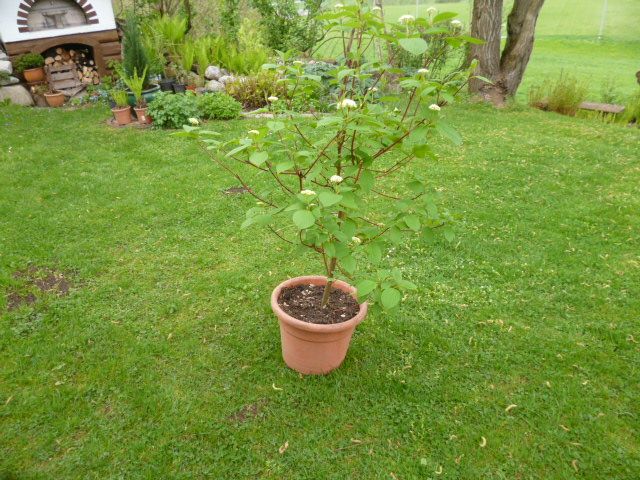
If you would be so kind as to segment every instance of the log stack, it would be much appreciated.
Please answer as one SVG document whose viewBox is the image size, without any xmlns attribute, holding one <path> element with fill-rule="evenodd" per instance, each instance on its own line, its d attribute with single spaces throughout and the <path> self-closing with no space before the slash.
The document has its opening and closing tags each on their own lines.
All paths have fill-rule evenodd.
<svg viewBox="0 0 640 480">
<path fill-rule="evenodd" d="M 100 79 L 97 68 L 94 61 L 87 52 L 59 47 L 55 49 L 55 55 L 45 56 L 45 65 L 54 67 L 69 66 L 75 66 L 78 78 L 83 84 L 91 84 L 96 85 L 100 83 Z"/>
</svg>

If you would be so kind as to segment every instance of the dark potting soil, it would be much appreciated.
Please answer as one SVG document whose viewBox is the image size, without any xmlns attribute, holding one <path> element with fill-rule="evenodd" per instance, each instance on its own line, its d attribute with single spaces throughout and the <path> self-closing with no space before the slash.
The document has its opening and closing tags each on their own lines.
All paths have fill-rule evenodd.
<svg viewBox="0 0 640 480">
<path fill-rule="evenodd" d="M 289 287 L 282 290 L 278 299 L 278 304 L 286 313 L 295 318 L 308 323 L 323 324 L 332 324 L 341 323 L 351 319 L 358 313 L 360 307 L 356 300 L 350 295 L 334 287 L 330 294 L 328 305 L 323 309 L 321 305 L 324 287 L 313 285 L 299 285 L 294 287 Z"/>
</svg>

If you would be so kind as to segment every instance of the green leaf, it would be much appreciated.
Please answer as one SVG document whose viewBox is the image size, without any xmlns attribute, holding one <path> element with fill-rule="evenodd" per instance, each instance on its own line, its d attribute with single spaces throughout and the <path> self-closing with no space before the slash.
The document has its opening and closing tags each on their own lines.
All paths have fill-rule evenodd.
<svg viewBox="0 0 640 480">
<path fill-rule="evenodd" d="M 418 216 L 414 215 L 408 215 L 404 217 L 404 220 L 406 224 L 411 230 L 418 231 L 420 230 L 420 221 Z"/>
<path fill-rule="evenodd" d="M 340 260 L 340 263 L 342 267 L 347 273 L 352 274 L 355 272 L 356 268 L 356 262 L 354 257 L 352 256 L 346 256 Z"/>
<path fill-rule="evenodd" d="M 428 48 L 428 44 L 424 39 L 420 38 L 404 38 L 399 40 L 400 46 L 405 50 L 414 55 L 420 55 L 425 52 Z"/>
<path fill-rule="evenodd" d="M 382 305 L 385 309 L 391 309 L 398 305 L 402 297 L 400 292 L 394 288 L 386 288 L 382 293 L 380 298 Z"/>
<path fill-rule="evenodd" d="M 454 12 L 444 12 L 437 14 L 433 19 L 433 23 L 435 24 L 440 22 L 449 20 L 454 18 L 458 16 L 458 14 Z"/>
<path fill-rule="evenodd" d="M 412 181 L 407 184 L 408 188 L 414 193 L 419 194 L 419 193 L 423 193 L 425 190 L 424 184 L 419 180 L 418 181 L 417 179 Z"/>
<path fill-rule="evenodd" d="M 459 133 L 452 127 L 441 121 L 435 124 L 436 129 L 440 134 L 449 139 L 457 146 L 462 145 L 463 141 Z"/>
<path fill-rule="evenodd" d="M 376 243 L 373 243 L 366 246 L 365 249 L 367 256 L 372 263 L 378 263 L 382 258 L 382 249 L 380 245 Z"/>
<path fill-rule="evenodd" d="M 396 226 L 390 228 L 389 233 L 389 237 L 391 241 L 395 244 L 398 244 L 402 241 L 403 237 L 402 233 Z"/>
<path fill-rule="evenodd" d="M 357 293 L 359 298 L 363 298 L 370 293 L 377 287 L 377 282 L 370 280 L 363 280 L 356 285 Z"/>
<path fill-rule="evenodd" d="M 315 217 L 310 211 L 306 210 L 299 210 L 294 213 L 292 218 L 295 225 L 300 229 L 306 229 L 314 225 L 315 221 Z"/>
<path fill-rule="evenodd" d="M 281 173 L 294 167 L 295 165 L 294 161 L 290 160 L 286 160 L 282 162 L 281 162 L 276 165 L 276 171 L 277 173 Z"/>
<path fill-rule="evenodd" d="M 337 124 L 342 122 L 342 118 L 341 117 L 331 116 L 326 116 L 328 117 L 324 117 L 317 122 L 317 126 L 319 127 Z"/>
<path fill-rule="evenodd" d="M 375 177 L 372 172 L 368 170 L 364 170 L 361 175 L 359 181 L 360 185 L 365 193 L 368 193 L 372 188 L 375 182 Z"/>
<path fill-rule="evenodd" d="M 253 165 L 258 166 L 262 165 L 264 163 L 268 160 L 268 153 L 263 151 L 258 151 L 260 152 L 254 152 L 250 155 L 249 160 Z"/>
<path fill-rule="evenodd" d="M 455 235 L 452 228 L 450 227 L 444 227 L 443 229 L 443 233 L 445 238 L 448 242 L 452 242 L 455 238 Z"/>
<path fill-rule="evenodd" d="M 338 203 L 342 200 L 343 196 L 332 192 L 322 191 L 318 196 L 320 202 L 324 207 L 329 207 Z"/>
<path fill-rule="evenodd" d="M 275 132 L 282 130 L 286 127 L 285 126 L 283 122 L 275 121 L 270 121 L 268 122 L 267 123 L 267 127 L 268 127 L 270 131 Z"/>
<path fill-rule="evenodd" d="M 418 158 L 425 158 L 430 156 L 431 152 L 431 150 L 428 144 L 422 144 L 418 145 L 415 145 L 412 150 L 412 153 Z"/>
</svg>

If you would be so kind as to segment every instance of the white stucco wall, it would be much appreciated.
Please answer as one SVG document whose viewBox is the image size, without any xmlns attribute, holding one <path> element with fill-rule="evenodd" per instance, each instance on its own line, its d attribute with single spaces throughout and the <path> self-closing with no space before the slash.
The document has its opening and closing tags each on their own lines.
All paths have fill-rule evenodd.
<svg viewBox="0 0 640 480">
<path fill-rule="evenodd" d="M 96 13 L 99 23 L 95 24 L 89 24 L 61 29 L 45 30 L 30 32 L 20 32 L 18 23 L 17 25 L 19 6 L 22 0 L 0 0 L 0 39 L 5 43 L 15 42 L 81 33 L 96 32 L 106 30 L 111 30 L 116 28 L 115 20 L 112 7 L 111 0 L 88 0 Z"/>
</svg>

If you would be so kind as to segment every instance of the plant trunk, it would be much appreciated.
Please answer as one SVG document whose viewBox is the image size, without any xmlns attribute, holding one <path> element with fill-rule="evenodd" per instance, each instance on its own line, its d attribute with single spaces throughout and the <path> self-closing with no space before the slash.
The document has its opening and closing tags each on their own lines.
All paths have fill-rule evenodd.
<svg viewBox="0 0 640 480">
<path fill-rule="evenodd" d="M 472 45 L 469 51 L 468 61 L 477 59 L 479 63 L 475 74 L 485 77 L 494 83 L 489 84 L 477 79 L 472 80 L 469 87 L 471 92 L 479 95 L 498 106 L 503 106 L 508 97 L 514 96 L 521 82 L 533 48 L 535 27 L 544 0 L 515 0 L 507 21 L 507 37 L 504 51 L 500 51 L 503 0 L 474 0 L 471 30 L 471 36 L 486 41 L 481 45 Z"/>
<path fill-rule="evenodd" d="M 328 280 L 325 286 L 321 303 L 322 308 L 325 308 L 328 304 L 329 298 L 332 288 L 332 284 L 333 282 L 329 279 L 333 278 L 333 274 L 335 270 L 337 262 L 337 258 L 334 257 L 330 259 L 329 267 L 327 272 Z"/>
</svg>

